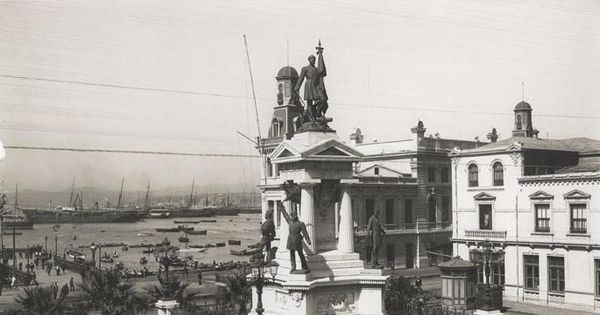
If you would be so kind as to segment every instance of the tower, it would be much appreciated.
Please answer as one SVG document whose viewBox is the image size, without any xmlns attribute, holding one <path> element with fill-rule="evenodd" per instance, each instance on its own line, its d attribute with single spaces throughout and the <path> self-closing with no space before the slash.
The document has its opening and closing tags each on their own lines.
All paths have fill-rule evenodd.
<svg viewBox="0 0 600 315">
<path fill-rule="evenodd" d="M 516 105 L 514 109 L 515 120 L 513 132 L 512 133 L 513 137 L 537 137 L 538 131 L 533 129 L 532 122 L 532 109 L 529 103 L 522 101 Z"/>
<path fill-rule="evenodd" d="M 302 108 L 299 102 L 297 95 L 294 94 L 293 89 L 298 79 L 298 72 L 292 67 L 286 66 L 280 69 L 276 77 L 277 85 L 277 105 L 274 109 L 273 117 L 270 123 L 270 126 L 268 138 L 277 138 L 290 139 L 295 132 L 294 119 L 302 113 Z"/>
</svg>

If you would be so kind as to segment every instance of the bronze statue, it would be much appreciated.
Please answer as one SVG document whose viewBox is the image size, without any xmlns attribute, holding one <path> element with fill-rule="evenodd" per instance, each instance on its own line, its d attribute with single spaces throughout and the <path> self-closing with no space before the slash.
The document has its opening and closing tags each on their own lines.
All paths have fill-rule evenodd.
<svg viewBox="0 0 600 315">
<path fill-rule="evenodd" d="M 308 273 L 309 271 L 305 257 L 303 251 L 303 237 L 310 246 L 311 242 L 306 229 L 305 222 L 299 221 L 297 213 L 294 209 L 290 215 L 290 220 L 288 220 L 289 228 L 289 234 L 286 248 L 290 251 L 291 271 L 289 272 L 294 272 L 296 269 L 296 265 L 295 252 L 297 251 L 301 262 L 301 266 L 304 273 Z"/>
<path fill-rule="evenodd" d="M 328 108 L 328 98 L 325 87 L 323 78 L 327 75 L 326 69 L 323 58 L 323 49 L 319 40 L 319 45 L 317 48 L 318 64 L 315 68 L 315 63 L 316 59 L 314 55 L 308 57 L 309 65 L 302 67 L 301 72 L 294 90 L 297 95 L 299 95 L 299 91 L 304 79 L 306 79 L 306 83 L 304 87 L 304 98 L 307 102 L 307 109 L 308 113 L 313 119 L 324 116 Z"/>
<path fill-rule="evenodd" d="M 381 237 L 385 232 L 383 227 L 379 220 L 379 210 L 375 210 L 372 216 L 369 218 L 367 228 L 367 234 L 370 239 L 372 244 L 371 259 L 371 267 L 375 268 L 379 267 L 378 258 L 379 253 L 379 249 L 381 245 Z"/>
<path fill-rule="evenodd" d="M 273 219 L 273 215 L 272 211 L 267 211 L 265 215 L 265 220 L 262 224 L 260 229 L 261 233 L 261 250 L 266 250 L 267 253 L 266 258 L 266 263 L 270 263 L 272 259 L 271 254 L 271 243 L 275 237 L 276 232 L 275 231 L 275 225 Z"/>
</svg>

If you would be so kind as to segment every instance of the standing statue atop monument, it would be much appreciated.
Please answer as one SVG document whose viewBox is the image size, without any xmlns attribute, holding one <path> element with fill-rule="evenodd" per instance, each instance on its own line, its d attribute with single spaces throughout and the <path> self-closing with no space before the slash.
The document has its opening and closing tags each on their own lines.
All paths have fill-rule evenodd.
<svg viewBox="0 0 600 315">
<path fill-rule="evenodd" d="M 267 252 L 266 257 L 266 263 L 270 263 L 272 259 L 271 247 L 271 243 L 274 239 L 276 234 L 274 221 L 273 220 L 273 211 L 267 211 L 265 215 L 265 220 L 262 224 L 260 229 L 261 233 L 261 251 L 264 250 Z"/>
<path fill-rule="evenodd" d="M 327 74 L 326 68 L 324 63 L 323 54 L 323 49 L 319 40 L 319 46 L 316 47 L 317 51 L 318 63 L 315 68 L 315 63 L 316 59 L 314 55 L 308 57 L 309 65 L 302 67 L 301 72 L 294 90 L 297 95 L 299 95 L 299 90 L 305 78 L 306 82 L 304 89 L 304 98 L 307 102 L 307 109 L 308 113 L 312 119 L 323 117 L 328 109 L 328 98 L 323 79 Z"/>
<path fill-rule="evenodd" d="M 296 263 L 295 254 L 296 250 L 300 259 L 303 273 L 308 273 L 309 271 L 307 264 L 306 259 L 303 252 L 303 237 L 310 246 L 311 242 L 306 229 L 305 222 L 299 221 L 297 213 L 294 209 L 290 215 L 290 220 L 288 220 L 289 228 L 289 233 L 286 248 L 290 251 L 290 255 L 291 267 L 290 273 L 296 271 Z"/>
<path fill-rule="evenodd" d="M 379 220 L 379 210 L 375 210 L 372 216 L 369 218 L 367 228 L 367 236 L 370 238 L 372 247 L 371 256 L 371 267 L 375 268 L 379 267 L 378 259 L 379 253 L 379 249 L 381 245 L 381 237 L 385 232 L 383 227 Z"/>
</svg>

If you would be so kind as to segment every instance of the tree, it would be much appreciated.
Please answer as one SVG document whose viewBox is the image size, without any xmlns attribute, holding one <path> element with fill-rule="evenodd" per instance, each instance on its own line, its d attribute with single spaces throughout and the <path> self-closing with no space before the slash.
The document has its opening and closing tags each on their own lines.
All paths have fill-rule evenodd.
<svg viewBox="0 0 600 315">
<path fill-rule="evenodd" d="M 251 284 L 247 280 L 245 275 L 234 274 L 230 274 L 226 279 L 225 283 L 227 286 L 227 295 L 229 295 L 229 301 L 230 301 L 239 308 L 238 314 L 243 315 L 247 314 L 249 310 L 248 307 L 251 301 Z"/>
<path fill-rule="evenodd" d="M 412 300 L 418 293 L 417 289 L 413 286 L 409 280 L 401 276 L 390 276 L 386 282 L 384 295 L 385 297 L 385 301 L 386 311 L 395 311 L 404 310 L 408 307 Z"/>
<path fill-rule="evenodd" d="M 132 314 L 138 311 L 145 310 L 145 304 L 142 298 L 138 297 L 135 292 L 133 283 L 126 279 L 121 279 L 121 273 L 115 270 L 91 270 L 87 276 L 82 278 L 82 282 L 77 285 L 83 291 L 79 298 L 79 305 L 86 310 L 98 310 L 104 315 L 121 315 Z"/>
<path fill-rule="evenodd" d="M 159 285 L 154 285 L 150 288 L 146 288 L 150 296 L 150 304 L 152 305 L 159 300 L 176 300 L 182 308 L 187 309 L 194 306 L 190 303 L 196 295 L 188 290 L 190 283 L 185 282 L 175 277 L 167 277 L 165 278 L 158 276 Z"/>
<path fill-rule="evenodd" d="M 13 311 L 14 314 L 33 315 L 57 315 L 64 314 L 68 308 L 65 302 L 65 300 L 69 293 L 69 290 L 60 290 L 60 293 L 57 292 L 55 299 L 52 287 L 34 287 L 32 288 L 23 288 L 24 295 L 20 295 L 15 299 L 16 303 L 23 309 L 19 310 Z"/>
</svg>

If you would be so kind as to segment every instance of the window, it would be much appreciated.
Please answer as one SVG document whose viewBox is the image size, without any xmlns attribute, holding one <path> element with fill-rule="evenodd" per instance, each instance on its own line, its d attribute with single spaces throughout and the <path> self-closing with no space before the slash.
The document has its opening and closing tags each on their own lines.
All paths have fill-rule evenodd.
<svg viewBox="0 0 600 315">
<path fill-rule="evenodd" d="M 587 233 L 587 220 L 585 216 L 586 204 L 570 204 L 570 219 L 571 217 L 570 232 L 573 233 Z"/>
<path fill-rule="evenodd" d="M 375 200 L 373 199 L 365 199 L 365 204 L 366 216 L 367 220 L 373 215 L 375 208 Z"/>
<path fill-rule="evenodd" d="M 436 181 L 435 176 L 435 171 L 436 171 L 435 167 L 429 167 L 428 170 L 428 182 L 434 182 Z"/>
<path fill-rule="evenodd" d="M 271 159 L 269 158 L 267 158 L 266 163 L 265 170 L 266 168 L 266 175 L 267 177 L 271 177 L 272 175 L 272 171 L 273 165 L 272 167 Z"/>
<path fill-rule="evenodd" d="M 405 246 L 405 263 L 406 269 L 410 269 L 414 268 L 414 245 L 411 243 L 406 243 Z"/>
<path fill-rule="evenodd" d="M 497 162 L 493 164 L 493 185 L 496 186 L 503 186 L 503 165 L 499 162 Z"/>
<path fill-rule="evenodd" d="M 595 276 L 596 290 L 595 292 L 596 296 L 600 296 L 600 260 L 598 259 L 597 259 L 593 262 L 595 262 Z"/>
<path fill-rule="evenodd" d="M 386 245 L 386 263 L 388 267 L 393 267 L 395 264 L 395 245 L 393 244 L 390 244 Z"/>
<path fill-rule="evenodd" d="M 386 199 L 385 204 L 385 215 L 386 219 L 385 223 L 388 224 L 394 224 L 394 199 Z"/>
<path fill-rule="evenodd" d="M 446 183 L 450 182 L 449 181 L 450 173 L 449 168 L 445 167 L 441 169 L 441 182 Z"/>
<path fill-rule="evenodd" d="M 562 257 L 548 257 L 549 286 L 549 291 L 554 292 L 560 293 L 564 293 L 565 285 L 564 259 L 563 257 Z"/>
<path fill-rule="evenodd" d="M 374 175 L 379 175 L 379 167 L 374 167 Z"/>
<path fill-rule="evenodd" d="M 505 283 L 505 267 L 503 259 L 499 261 L 495 261 L 491 263 L 491 280 L 492 284 L 499 285 L 504 285 Z"/>
<path fill-rule="evenodd" d="M 442 196 L 441 202 L 442 212 L 442 222 L 449 222 L 450 220 L 450 197 L 448 196 Z"/>
<path fill-rule="evenodd" d="M 469 187 L 477 187 L 478 185 L 478 169 L 477 165 L 473 164 L 469 165 L 468 169 L 469 177 L 468 175 L 469 181 Z"/>
<path fill-rule="evenodd" d="M 434 195 L 433 197 L 428 198 L 428 222 L 433 224 L 435 226 L 436 221 L 437 201 Z"/>
<path fill-rule="evenodd" d="M 405 204 L 404 213 L 404 220 L 406 224 L 412 224 L 413 222 L 413 200 L 411 199 L 405 199 L 404 206 Z"/>
<path fill-rule="evenodd" d="M 535 204 L 534 207 L 535 208 L 536 220 L 535 231 L 538 232 L 549 232 L 550 230 L 550 217 L 549 204 Z"/>
<path fill-rule="evenodd" d="M 479 220 L 480 230 L 491 230 L 492 228 L 492 206 L 489 204 L 480 204 L 479 207 Z"/>
<path fill-rule="evenodd" d="M 539 257 L 535 255 L 524 255 L 524 265 L 525 289 L 532 290 L 539 290 Z"/>
</svg>

